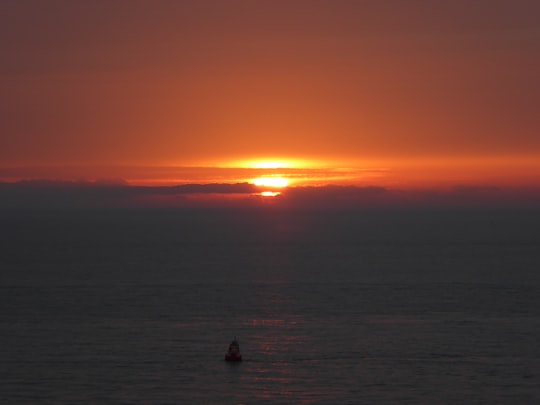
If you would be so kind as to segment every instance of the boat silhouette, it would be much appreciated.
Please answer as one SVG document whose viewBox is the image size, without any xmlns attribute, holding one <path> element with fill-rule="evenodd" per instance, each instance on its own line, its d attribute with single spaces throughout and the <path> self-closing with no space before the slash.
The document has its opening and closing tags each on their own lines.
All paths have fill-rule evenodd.
<svg viewBox="0 0 540 405">
<path fill-rule="evenodd" d="M 234 338 L 230 344 L 227 352 L 225 355 L 225 361 L 229 361 L 233 362 L 242 360 L 242 357 L 237 339 L 234 336 Z"/>
</svg>

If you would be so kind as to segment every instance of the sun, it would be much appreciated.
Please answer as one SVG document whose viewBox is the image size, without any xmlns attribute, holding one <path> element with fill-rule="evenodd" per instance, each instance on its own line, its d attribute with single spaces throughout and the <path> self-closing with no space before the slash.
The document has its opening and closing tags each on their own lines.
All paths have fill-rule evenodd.
<svg viewBox="0 0 540 405">
<path fill-rule="evenodd" d="M 276 197 L 282 194 L 276 189 L 283 189 L 289 185 L 289 180 L 283 176 L 275 175 L 269 175 L 257 178 L 252 181 L 254 185 L 263 188 L 263 191 L 259 194 L 264 197 Z"/>
<path fill-rule="evenodd" d="M 274 188 L 283 188 L 288 186 L 289 185 L 289 181 L 287 178 L 279 176 L 268 176 L 266 177 L 260 177 L 253 180 L 253 183 L 257 186 L 261 187 Z"/>
</svg>

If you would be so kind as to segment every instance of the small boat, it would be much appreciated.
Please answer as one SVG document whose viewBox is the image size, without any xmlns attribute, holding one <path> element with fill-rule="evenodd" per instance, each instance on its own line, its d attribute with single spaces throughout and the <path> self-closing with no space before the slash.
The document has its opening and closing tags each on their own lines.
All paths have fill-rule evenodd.
<svg viewBox="0 0 540 405">
<path fill-rule="evenodd" d="M 225 361 L 241 361 L 242 359 L 242 355 L 241 355 L 239 346 L 238 342 L 235 336 L 234 340 L 229 344 L 228 352 L 225 355 Z"/>
</svg>

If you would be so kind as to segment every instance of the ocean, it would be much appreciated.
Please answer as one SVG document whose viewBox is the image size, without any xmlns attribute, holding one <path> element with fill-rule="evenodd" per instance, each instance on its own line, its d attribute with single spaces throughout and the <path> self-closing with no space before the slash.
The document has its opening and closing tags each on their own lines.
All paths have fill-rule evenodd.
<svg viewBox="0 0 540 405">
<path fill-rule="evenodd" d="M 95 210 L 11 212 L 0 215 L 0 403 L 11 404 L 406 404 L 537 404 L 540 400 L 540 218 L 537 211 L 430 210 L 331 212 L 266 209 L 262 210 Z M 225 353 L 232 338 L 237 337 L 243 357 L 241 364 L 224 362 Z"/>
</svg>

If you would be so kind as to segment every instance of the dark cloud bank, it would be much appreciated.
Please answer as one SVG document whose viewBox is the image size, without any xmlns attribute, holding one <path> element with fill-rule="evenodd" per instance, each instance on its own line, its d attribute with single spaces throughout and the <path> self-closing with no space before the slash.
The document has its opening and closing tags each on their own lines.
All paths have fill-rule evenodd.
<svg viewBox="0 0 540 405">
<path fill-rule="evenodd" d="M 329 185 L 317 187 L 290 187 L 281 191 L 281 195 L 274 198 L 260 196 L 261 188 L 249 183 L 224 184 L 186 184 L 174 186 L 131 186 L 120 181 L 73 182 L 67 181 L 32 180 L 13 183 L 0 183 L 0 210 L 74 209 L 107 208 L 154 208 L 251 207 L 280 207 L 294 209 L 344 209 L 455 208 L 540 208 L 540 188 L 522 188 L 516 189 L 492 187 L 456 187 L 446 190 L 423 189 L 419 190 L 400 190 L 374 186 L 366 187 Z"/>
</svg>

